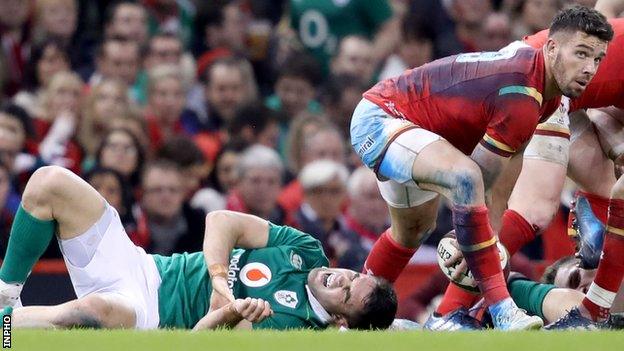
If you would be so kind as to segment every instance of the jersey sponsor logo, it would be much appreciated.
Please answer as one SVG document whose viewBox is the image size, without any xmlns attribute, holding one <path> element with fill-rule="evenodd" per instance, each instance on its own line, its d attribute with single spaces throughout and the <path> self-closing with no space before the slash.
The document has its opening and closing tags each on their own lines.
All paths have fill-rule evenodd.
<svg viewBox="0 0 624 351">
<path fill-rule="evenodd" d="M 290 256 L 290 261 L 293 267 L 297 269 L 301 270 L 303 263 L 303 261 L 300 255 L 297 254 L 293 251 L 291 251 Z"/>
<path fill-rule="evenodd" d="M 280 304 L 287 307 L 295 309 L 298 303 L 298 298 L 296 293 L 292 291 L 284 290 L 280 290 L 276 292 L 275 291 L 274 296 L 275 300 Z"/>
<path fill-rule="evenodd" d="M 406 118 L 404 114 L 397 109 L 395 103 L 391 101 L 384 103 L 385 107 L 395 116 L 397 116 L 404 119 Z"/>
<path fill-rule="evenodd" d="M 256 262 L 246 264 L 241 270 L 239 277 L 242 283 L 249 287 L 261 287 L 267 285 L 271 281 L 272 275 L 271 270 L 265 265 L 261 263 Z"/>
<path fill-rule="evenodd" d="M 227 279 L 230 290 L 232 290 L 236 281 L 238 281 L 237 276 L 238 271 L 240 271 L 240 269 L 238 265 L 240 260 L 240 257 L 242 253 L 239 253 L 231 257 L 228 269 L 228 274 Z"/>
<path fill-rule="evenodd" d="M 366 137 L 366 139 L 360 148 L 359 147 L 358 154 L 361 155 L 362 155 L 367 151 L 375 144 L 375 141 L 370 135 Z"/>
</svg>

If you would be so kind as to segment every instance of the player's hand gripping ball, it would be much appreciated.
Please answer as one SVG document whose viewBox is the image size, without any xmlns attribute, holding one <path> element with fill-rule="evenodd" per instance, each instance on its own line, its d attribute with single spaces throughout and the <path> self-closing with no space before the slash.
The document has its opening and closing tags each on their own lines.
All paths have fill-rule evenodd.
<svg viewBox="0 0 624 351">
<path fill-rule="evenodd" d="M 479 289 L 472 273 L 468 268 L 461 252 L 459 249 L 454 229 L 442 238 L 437 248 L 438 262 L 440 268 L 450 281 L 460 287 L 471 292 L 479 293 Z M 501 265 L 506 277 L 509 272 L 509 256 L 507 251 L 501 243 L 497 241 Z"/>
</svg>

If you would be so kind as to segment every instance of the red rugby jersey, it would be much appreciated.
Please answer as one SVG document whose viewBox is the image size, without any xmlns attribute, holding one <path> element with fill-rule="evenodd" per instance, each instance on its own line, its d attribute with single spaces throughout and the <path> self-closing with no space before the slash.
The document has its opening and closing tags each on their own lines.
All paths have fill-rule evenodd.
<svg viewBox="0 0 624 351">
<path fill-rule="evenodd" d="M 400 76 L 382 81 L 363 94 L 366 99 L 376 104 L 389 114 L 397 118 L 404 118 L 423 128 L 440 135 L 468 156 L 479 142 L 492 151 L 508 157 L 530 139 L 542 115 L 548 116 L 558 108 L 560 98 L 543 101 L 545 78 L 544 58 L 541 51 L 521 44 L 514 49 L 496 52 L 462 54 L 437 60 L 406 72 Z"/>
</svg>

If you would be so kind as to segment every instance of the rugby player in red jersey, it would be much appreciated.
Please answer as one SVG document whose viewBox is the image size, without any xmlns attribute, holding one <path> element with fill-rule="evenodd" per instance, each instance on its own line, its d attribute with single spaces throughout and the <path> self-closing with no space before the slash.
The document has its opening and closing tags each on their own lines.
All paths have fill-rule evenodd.
<svg viewBox="0 0 624 351">
<path fill-rule="evenodd" d="M 623 108 L 624 84 L 624 71 L 620 67 L 624 53 L 624 19 L 611 19 L 610 23 L 614 31 L 614 37 L 608 47 L 609 54 L 601 64 L 595 76 L 580 97 L 570 100 L 570 118 L 562 114 L 554 115 L 537 127 L 535 134 L 525 151 L 520 175 L 514 185 L 515 177 L 510 177 L 506 185 L 514 188 L 507 204 L 508 208 L 502 216 L 499 238 L 512 255 L 527 243 L 533 240 L 541 228 L 546 228 L 555 215 L 566 174 L 582 188 L 579 195 L 587 199 L 598 218 L 608 226 L 604 241 L 604 255 L 600 256 L 600 247 L 580 253 L 585 263 L 600 261 L 597 275 L 579 309 L 575 320 L 566 319 L 566 323 L 560 323 L 555 327 L 587 327 L 595 325 L 591 322 L 605 320 L 624 276 L 624 264 L 619 258 L 624 252 L 624 179 L 616 180 L 612 161 L 624 156 Z M 443 314 L 471 305 L 475 297 L 451 284 L 437 312 Z M 533 47 L 538 48 L 546 42 L 549 33 L 545 30 L 523 40 Z M 605 107 L 598 110 L 590 110 L 587 115 L 583 109 Z"/>
<path fill-rule="evenodd" d="M 499 52 L 462 54 L 438 60 L 379 83 L 364 94 L 364 98 L 355 109 L 351 125 L 352 145 L 365 164 L 378 174 L 380 190 L 390 209 L 392 227 L 381 236 L 374 246 L 365 264 L 365 271 L 392 281 L 396 279 L 435 222 L 439 193 L 452 201 L 453 221 L 459 245 L 486 299 L 496 327 L 503 330 L 533 329 L 541 326 L 541 319 L 528 316 L 514 305 L 506 288 L 485 203 L 485 193 L 508 163 L 509 157 L 529 141 L 541 116 L 549 116 L 558 108 L 561 94 L 571 97 L 579 97 L 595 73 L 614 32 L 603 16 L 593 9 L 578 7 L 560 12 L 553 21 L 547 43 L 539 50 L 522 45 L 511 46 Z"/>
</svg>

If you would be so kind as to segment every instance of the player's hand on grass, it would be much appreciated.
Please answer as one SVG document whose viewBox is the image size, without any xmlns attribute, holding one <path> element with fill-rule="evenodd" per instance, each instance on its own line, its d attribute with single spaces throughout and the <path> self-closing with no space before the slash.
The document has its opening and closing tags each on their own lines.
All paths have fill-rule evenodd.
<svg viewBox="0 0 624 351">
<path fill-rule="evenodd" d="M 451 242 L 452 245 L 457 248 L 456 253 L 447 260 L 444 264 L 445 267 L 450 267 L 457 266 L 454 272 L 452 275 L 452 279 L 457 280 L 461 278 L 462 274 L 465 274 L 468 270 L 467 263 L 460 249 L 456 239 L 452 239 Z"/>
<path fill-rule="evenodd" d="M 273 312 L 268 302 L 262 299 L 250 298 L 249 297 L 245 299 L 236 299 L 233 303 L 233 309 L 244 319 L 252 323 L 260 322 L 273 314 Z"/>
</svg>

